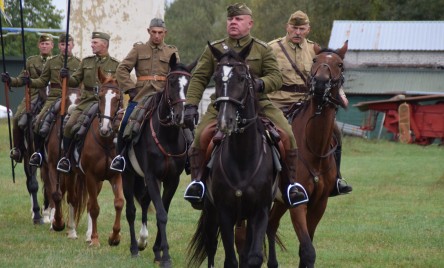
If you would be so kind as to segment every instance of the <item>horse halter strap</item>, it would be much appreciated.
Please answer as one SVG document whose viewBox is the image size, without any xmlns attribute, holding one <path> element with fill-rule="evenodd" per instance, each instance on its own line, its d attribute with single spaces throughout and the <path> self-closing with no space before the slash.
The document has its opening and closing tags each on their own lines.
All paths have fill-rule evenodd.
<svg viewBox="0 0 444 268">
<path fill-rule="evenodd" d="M 217 108 L 221 102 L 230 102 L 237 106 L 239 110 L 240 108 L 242 111 L 245 107 L 245 105 L 248 95 L 253 95 L 254 97 L 252 78 L 249 72 L 247 72 L 247 79 L 248 85 L 247 83 L 248 88 L 244 95 L 242 99 L 240 100 L 235 99 L 229 96 L 222 96 L 217 98 L 214 102 L 214 106 Z M 234 132 L 242 132 L 249 126 L 257 120 L 257 113 L 254 117 L 250 118 L 241 118 L 239 114 L 237 121 L 244 126 L 241 128 L 237 128 Z M 237 62 L 233 63 L 218 63 L 217 66 L 226 66 L 233 67 L 240 66 L 245 67 L 248 71 L 249 69 L 248 65 L 242 62 Z M 222 82 L 224 86 L 228 87 L 228 82 L 229 78 L 227 74 L 222 77 Z M 231 69 L 230 73 L 233 71 Z"/>
</svg>

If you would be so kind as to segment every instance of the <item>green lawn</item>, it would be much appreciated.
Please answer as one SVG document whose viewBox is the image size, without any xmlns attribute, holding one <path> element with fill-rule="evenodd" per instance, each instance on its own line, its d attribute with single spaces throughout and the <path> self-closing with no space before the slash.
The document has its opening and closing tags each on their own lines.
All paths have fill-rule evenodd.
<svg viewBox="0 0 444 268">
<path fill-rule="evenodd" d="M 353 194 L 331 198 L 326 212 L 317 229 L 314 245 L 317 251 L 316 266 L 321 267 L 444 267 L 444 148 L 433 145 L 426 147 L 406 145 L 385 141 L 369 141 L 348 137 L 344 137 L 342 173 L 354 187 Z M 136 258 L 131 258 L 129 250 L 129 231 L 124 212 L 122 220 L 122 241 L 118 247 L 107 246 L 107 237 L 111 230 L 114 212 L 110 185 L 105 183 L 100 199 L 99 231 L 101 246 L 97 248 L 89 248 L 84 239 L 86 228 L 85 216 L 78 228 L 79 240 L 68 240 L 64 231 L 59 233 L 49 231 L 49 225 L 32 225 L 29 200 L 21 163 L 16 167 L 16 184 L 12 182 L 10 162 L 8 156 L 9 144 L 6 120 L 0 120 L 0 267 L 155 267 L 151 249 L 155 235 L 155 215 L 151 212 L 149 216 L 149 247 Z M 190 240 L 199 215 L 182 197 L 185 188 L 190 179 L 188 175 L 183 175 L 178 191 L 172 202 L 167 230 L 174 267 L 185 267 L 186 248 Z M 298 243 L 287 213 L 281 223 L 280 232 L 288 251 L 277 250 L 281 267 L 298 267 Z M 223 248 L 220 243 L 215 267 L 223 267 Z M 140 227 L 140 216 L 138 211 L 136 233 Z M 42 201 L 41 182 L 38 198 Z"/>
</svg>

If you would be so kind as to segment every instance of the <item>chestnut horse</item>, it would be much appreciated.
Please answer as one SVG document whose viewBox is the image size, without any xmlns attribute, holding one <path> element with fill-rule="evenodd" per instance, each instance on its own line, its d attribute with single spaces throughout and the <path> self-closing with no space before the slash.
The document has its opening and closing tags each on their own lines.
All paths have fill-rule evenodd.
<svg viewBox="0 0 444 268">
<path fill-rule="evenodd" d="M 299 250 L 299 267 L 314 267 L 316 256 L 315 248 L 312 243 L 316 228 L 326 210 L 328 198 L 335 186 L 337 172 L 333 154 L 336 144 L 332 144 L 333 130 L 335 126 L 335 115 L 339 106 L 345 107 L 338 92 L 344 82 L 343 73 L 344 68 L 343 60 L 348 47 L 346 42 L 341 49 L 334 50 L 328 49 L 316 50 L 316 55 L 313 61 L 309 82 L 308 100 L 292 114 L 292 127 L 298 146 L 297 181 L 303 185 L 307 191 L 309 202 L 289 210 L 293 226 L 300 243 Z M 271 209 L 267 234 L 269 242 L 269 254 L 268 267 L 278 267 L 275 249 L 276 235 L 280 219 L 288 209 L 286 205 L 276 201 Z"/>
<path fill-rule="evenodd" d="M 58 114 L 45 141 L 45 152 L 42 163 L 41 170 L 41 174 L 44 184 L 45 195 L 48 199 L 50 212 L 49 220 L 51 224 L 51 230 L 60 231 L 64 230 L 65 226 L 64 218 L 62 208 L 62 200 L 66 192 L 68 191 L 67 199 L 68 203 L 73 204 L 73 199 L 76 194 L 74 188 L 66 187 L 71 185 L 65 184 L 64 177 L 56 170 L 57 162 L 61 154 L 60 141 L 60 132 L 61 128 L 60 126 L 62 118 L 60 114 Z M 80 97 L 80 90 L 76 88 L 69 88 L 66 97 L 66 110 L 70 109 L 70 107 L 75 106 Z"/>
<path fill-rule="evenodd" d="M 254 80 L 247 64 L 246 59 L 250 52 L 253 41 L 238 53 L 232 50 L 223 53 L 209 44 L 208 45 L 218 63 L 214 73 L 215 87 L 215 106 L 218 111 L 217 120 L 217 129 L 223 136 L 214 149 L 209 166 L 209 175 L 206 180 L 207 190 L 204 199 L 204 206 L 195 232 L 189 247 L 188 267 L 199 267 L 207 257 L 208 267 L 214 267 L 214 260 L 217 248 L 219 233 L 222 239 L 225 253 L 224 267 L 261 267 L 263 260 L 263 247 L 268 220 L 269 211 L 273 200 L 273 186 L 275 175 L 273 160 L 272 149 L 265 137 L 265 129 L 258 114 L 260 109 L 254 88 Z M 237 258 L 234 246 L 235 240 L 235 226 L 239 226 L 246 220 L 246 238 L 244 244 L 239 253 L 239 262 Z"/>
<path fill-rule="evenodd" d="M 129 226 L 131 239 L 130 251 L 133 257 L 138 256 L 139 250 L 144 250 L 147 245 L 146 239 L 148 235 L 147 224 L 147 211 L 151 200 L 156 210 L 157 230 L 156 239 L 152 249 L 154 253 L 154 261 L 162 267 L 170 267 L 171 265 L 166 229 L 170 204 L 179 184 L 180 176 L 185 167 L 187 147 L 187 141 L 184 136 L 183 123 L 183 112 L 186 93 L 191 75 L 191 71 L 194 67 L 195 63 L 188 66 L 178 63 L 175 54 L 172 54 L 169 63 L 170 70 L 167 76 L 166 86 L 162 91 L 155 94 L 149 99 L 148 110 L 145 121 L 142 125 L 140 131 L 140 138 L 130 146 L 128 153 L 129 165 L 123 170 L 123 186 L 126 203 L 126 215 Z M 141 206 L 142 214 L 142 226 L 139 241 L 136 241 L 134 222 L 136 214 L 135 198 Z M 163 186 L 163 193 L 160 192 Z"/>
<path fill-rule="evenodd" d="M 114 121 L 117 117 L 118 110 L 122 108 L 123 98 L 121 91 L 115 79 L 109 76 L 105 76 L 99 68 L 98 75 L 101 84 L 98 91 L 98 110 L 91 122 L 84 139 L 82 148 L 77 160 L 78 165 L 75 166 L 72 173 L 66 173 L 67 181 L 76 183 L 76 188 L 86 188 L 87 194 L 87 199 L 88 227 L 86 235 L 86 240 L 90 246 L 100 246 L 97 224 L 100 208 L 98 202 L 98 197 L 101 191 L 104 180 L 108 180 L 114 195 L 115 218 L 112 231 L 108 238 L 108 244 L 111 246 L 116 246 L 120 243 L 121 215 L 124 204 L 124 200 L 122 184 L 122 178 L 120 173 L 109 169 L 111 161 L 116 155 L 116 147 L 114 142 L 115 134 L 112 126 Z M 75 222 L 71 222 L 72 224 L 69 231 L 71 236 L 77 237 L 75 229 L 84 210 L 86 198 L 77 195 L 77 202 L 74 211 Z M 69 221 L 73 221 L 72 216 Z"/>
</svg>

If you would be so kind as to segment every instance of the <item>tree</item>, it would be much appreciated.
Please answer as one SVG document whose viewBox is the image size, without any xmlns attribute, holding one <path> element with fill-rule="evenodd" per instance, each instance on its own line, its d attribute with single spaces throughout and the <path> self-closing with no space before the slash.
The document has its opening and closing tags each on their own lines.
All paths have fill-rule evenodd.
<svg viewBox="0 0 444 268">
<path fill-rule="evenodd" d="M 55 5 L 52 5 L 51 0 L 41 0 L 37 1 L 22 1 L 23 9 L 23 18 L 24 28 L 34 28 L 55 29 L 59 29 L 63 18 L 62 11 L 56 9 Z M 22 42 L 21 33 L 18 34 L 4 36 L 5 54 L 7 56 L 23 56 Z M 14 0 L 5 0 L 5 12 L 11 19 L 12 27 L 19 28 L 21 27 L 20 9 L 20 1 Z M 37 46 L 39 36 L 35 33 L 25 32 L 25 52 L 27 57 L 39 53 Z M 4 19 L 2 17 L 2 26 L 7 27 Z M 2 32 L 5 35 L 5 31 Z"/>
</svg>

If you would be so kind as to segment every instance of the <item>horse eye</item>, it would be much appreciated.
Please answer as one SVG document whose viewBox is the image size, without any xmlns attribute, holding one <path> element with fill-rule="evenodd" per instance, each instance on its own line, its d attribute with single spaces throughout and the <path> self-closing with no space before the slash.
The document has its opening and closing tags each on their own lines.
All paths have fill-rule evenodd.
<svg viewBox="0 0 444 268">
<path fill-rule="evenodd" d="M 316 63 L 317 59 L 315 57 L 313 60 L 313 63 Z"/>
<path fill-rule="evenodd" d="M 343 63 L 339 63 L 338 65 L 341 69 L 343 67 Z"/>
</svg>

